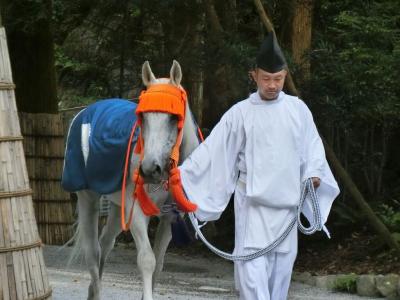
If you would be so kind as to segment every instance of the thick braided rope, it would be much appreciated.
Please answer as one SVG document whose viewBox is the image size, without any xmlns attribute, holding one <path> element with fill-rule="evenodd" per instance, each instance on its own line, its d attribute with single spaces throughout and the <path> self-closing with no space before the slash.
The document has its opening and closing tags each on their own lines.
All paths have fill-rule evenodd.
<svg viewBox="0 0 400 300">
<path fill-rule="evenodd" d="M 314 233 L 318 230 L 321 230 L 323 226 L 322 222 L 320 208 L 311 177 L 304 182 L 302 187 L 302 191 L 299 205 L 297 209 L 297 216 L 291 221 L 286 229 L 279 237 L 266 247 L 262 249 L 246 255 L 235 255 L 221 251 L 206 240 L 200 229 L 202 225 L 199 226 L 198 221 L 193 213 L 189 213 L 189 218 L 195 230 L 197 235 L 210 250 L 217 255 L 225 259 L 233 261 L 244 261 L 254 259 L 264 255 L 270 252 L 280 245 L 287 237 L 297 222 L 299 230 L 306 235 L 310 235 Z M 309 195 L 312 204 L 313 216 L 313 220 L 308 228 L 301 223 L 300 216 L 307 195 Z"/>
<path fill-rule="evenodd" d="M 299 209 L 298 207 L 297 215 L 298 227 L 300 231 L 304 234 L 309 235 L 313 234 L 317 231 L 322 230 L 323 224 L 322 225 L 321 214 L 318 199 L 311 178 L 303 184 L 302 194 L 300 198 Z M 311 200 L 313 215 L 313 220 L 308 228 L 303 225 L 300 217 L 302 208 L 307 197 L 308 193 Z"/>
</svg>

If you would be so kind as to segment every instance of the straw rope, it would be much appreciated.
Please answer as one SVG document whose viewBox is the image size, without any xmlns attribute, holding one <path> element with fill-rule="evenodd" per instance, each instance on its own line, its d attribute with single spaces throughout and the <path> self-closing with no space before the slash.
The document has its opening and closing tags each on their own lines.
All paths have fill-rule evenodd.
<svg viewBox="0 0 400 300">
<path fill-rule="evenodd" d="M 30 298 L 27 300 L 41 300 L 48 299 L 52 294 L 52 289 L 49 290 L 44 294 L 40 296 L 34 298 Z"/>
<path fill-rule="evenodd" d="M 20 141 L 24 139 L 23 136 L 2 136 L 4 137 L 0 137 L 0 142 L 5 142 L 16 141 Z M 1 87 L 0 89 L 1 91 Z"/>
<path fill-rule="evenodd" d="M 30 244 L 20 245 L 22 246 L 6 247 L 0 247 L 0 253 L 11 252 L 26 250 L 31 249 L 37 247 L 41 247 L 43 241 L 39 240 L 35 242 Z"/>
<path fill-rule="evenodd" d="M 44 222 L 37 221 L 37 224 L 40 225 L 56 225 L 63 226 L 68 225 L 66 226 L 72 225 L 76 222 L 73 221 L 69 222 L 58 222 L 42 221 Z"/>
<path fill-rule="evenodd" d="M 51 156 L 41 155 L 27 154 L 26 153 L 25 158 L 42 159 L 55 159 L 64 160 L 64 156 L 57 155 Z"/>
<path fill-rule="evenodd" d="M 0 82 L 0 90 L 12 90 L 16 88 L 14 87 L 16 87 L 14 83 L 8 82 Z"/>
<path fill-rule="evenodd" d="M 67 203 L 71 203 L 71 200 L 69 199 L 53 199 L 55 200 L 49 199 L 37 199 L 33 198 L 33 201 L 36 203 L 48 203 L 52 204 L 55 203 L 53 204 Z"/>
<path fill-rule="evenodd" d="M 32 193 L 34 192 L 30 189 L 26 189 L 24 190 L 9 192 L 0 192 L 0 199 L 14 197 L 20 197 L 30 195 L 34 194 Z"/>
<path fill-rule="evenodd" d="M 49 133 L 27 133 L 23 132 L 24 137 L 39 138 L 64 138 L 64 135 L 59 134 L 57 133 L 53 134 Z M 24 127 L 23 129 L 25 129 Z"/>
</svg>

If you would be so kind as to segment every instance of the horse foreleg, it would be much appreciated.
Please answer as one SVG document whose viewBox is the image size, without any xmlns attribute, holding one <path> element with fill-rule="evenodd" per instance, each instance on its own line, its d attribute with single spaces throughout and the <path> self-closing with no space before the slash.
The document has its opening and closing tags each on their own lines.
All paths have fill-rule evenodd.
<svg viewBox="0 0 400 300">
<path fill-rule="evenodd" d="M 152 293 L 152 278 L 156 263 L 154 254 L 151 247 L 147 232 L 147 229 L 149 221 L 149 217 L 145 216 L 137 202 L 135 202 L 133 220 L 130 229 L 135 242 L 138 253 L 137 254 L 137 264 L 139 269 L 141 273 L 143 285 L 143 300 L 153 300 Z"/>
<path fill-rule="evenodd" d="M 156 260 L 156 264 L 155 271 L 153 276 L 152 285 L 154 291 L 156 281 L 158 278 L 163 268 L 165 254 L 172 237 L 171 230 L 171 215 L 165 215 L 160 217 L 160 221 L 158 225 L 154 243 L 154 252 Z"/>
<path fill-rule="evenodd" d="M 100 241 L 101 254 L 100 259 L 99 272 L 99 276 L 101 280 L 104 269 L 104 265 L 107 258 L 110 252 L 114 246 L 117 235 L 121 232 L 120 213 L 120 209 L 117 205 L 110 201 L 110 209 L 106 224 L 103 229 L 101 234 Z"/>
<path fill-rule="evenodd" d="M 100 289 L 101 287 L 99 275 L 99 268 L 100 250 L 98 238 L 98 227 L 99 205 L 99 195 L 89 190 L 85 190 L 77 192 L 78 198 L 78 210 L 79 226 L 81 241 L 85 256 L 85 260 L 91 277 L 91 282 L 88 291 L 88 300 L 100 300 Z"/>
</svg>

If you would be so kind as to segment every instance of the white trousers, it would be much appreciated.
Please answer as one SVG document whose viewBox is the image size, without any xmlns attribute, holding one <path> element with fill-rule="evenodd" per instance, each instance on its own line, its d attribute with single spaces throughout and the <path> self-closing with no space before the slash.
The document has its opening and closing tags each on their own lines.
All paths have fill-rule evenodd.
<svg viewBox="0 0 400 300">
<path fill-rule="evenodd" d="M 297 253 L 297 247 L 288 253 L 273 252 L 252 260 L 235 262 L 235 275 L 236 287 L 239 291 L 240 295 L 240 300 L 286 300 L 287 298 L 294 263 Z M 248 252 L 253 252 L 253 250 Z"/>
</svg>

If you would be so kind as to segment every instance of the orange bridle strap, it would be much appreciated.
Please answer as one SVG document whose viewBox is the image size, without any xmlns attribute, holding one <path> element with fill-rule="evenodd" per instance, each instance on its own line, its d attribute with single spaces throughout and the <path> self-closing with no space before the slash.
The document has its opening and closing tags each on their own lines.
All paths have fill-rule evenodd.
<svg viewBox="0 0 400 300">
<path fill-rule="evenodd" d="M 181 180 L 180 171 L 178 167 L 179 157 L 179 147 L 177 148 L 174 147 L 171 156 L 171 168 L 170 172 L 169 183 L 170 191 L 176 202 L 179 208 L 184 212 L 193 212 L 197 210 L 197 205 L 193 203 L 187 198 L 183 188 Z M 205 141 L 202 134 L 200 128 L 198 128 L 198 133 L 201 141 Z"/>
<path fill-rule="evenodd" d="M 126 185 L 131 145 L 134 134 L 137 127 L 142 125 L 142 113 L 149 112 L 162 112 L 176 115 L 178 119 L 178 132 L 176 142 L 172 149 L 170 157 L 171 163 L 171 170 L 177 170 L 179 159 L 179 152 L 183 136 L 183 128 L 185 117 L 187 94 L 182 88 L 166 84 L 154 84 L 141 93 L 136 111 L 138 119 L 133 127 L 130 138 L 125 161 L 121 200 L 121 226 L 122 230 L 127 231 L 132 221 L 134 202 L 136 198 L 144 214 L 148 216 L 157 215 L 160 213 L 159 209 L 152 201 L 147 194 L 144 188 L 144 182 L 139 173 L 139 167 L 134 169 L 132 178 L 135 188 L 133 195 L 133 201 L 129 216 L 128 223 L 125 222 L 125 201 Z M 196 210 L 197 206 L 186 199 L 181 184 L 180 177 L 171 176 L 176 173 L 170 173 L 169 185 L 171 193 L 174 197 L 180 209 L 185 212 L 192 212 Z M 140 159 L 139 166 L 143 158 L 144 152 L 144 142 L 141 133 L 140 134 L 134 150 L 136 154 L 140 154 Z"/>
</svg>

